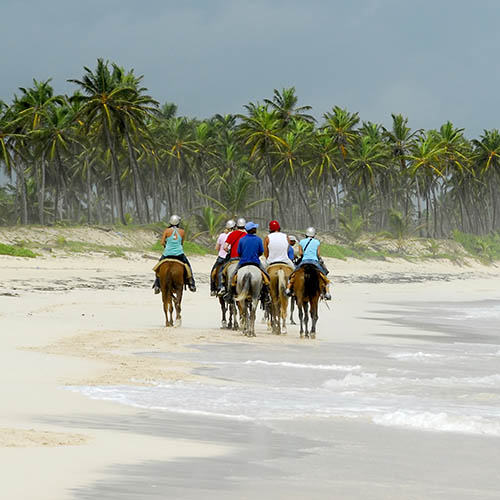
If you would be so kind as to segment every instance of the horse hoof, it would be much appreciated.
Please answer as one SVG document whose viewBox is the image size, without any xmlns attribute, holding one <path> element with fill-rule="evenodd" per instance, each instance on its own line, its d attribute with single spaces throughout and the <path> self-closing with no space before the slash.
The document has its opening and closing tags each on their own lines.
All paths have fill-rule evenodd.
<svg viewBox="0 0 500 500">
<path fill-rule="evenodd" d="M 292 325 L 296 325 L 297 323 L 295 321 L 291 320 L 290 323 Z"/>
<path fill-rule="evenodd" d="M 221 329 L 227 329 L 228 327 L 228 325 L 226 321 L 222 321 L 221 324 Z"/>
<path fill-rule="evenodd" d="M 175 320 L 174 325 L 175 328 L 181 327 L 182 325 L 182 321 L 180 319 L 176 319 L 178 320 Z"/>
<path fill-rule="evenodd" d="M 311 334 L 311 339 L 316 339 L 316 334 Z"/>
</svg>

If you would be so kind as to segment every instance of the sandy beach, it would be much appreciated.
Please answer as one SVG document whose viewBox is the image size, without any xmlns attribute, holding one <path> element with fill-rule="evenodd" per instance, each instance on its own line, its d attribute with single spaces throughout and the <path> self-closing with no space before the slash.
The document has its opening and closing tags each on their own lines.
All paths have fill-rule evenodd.
<svg viewBox="0 0 500 500">
<path fill-rule="evenodd" d="M 309 498 L 441 498 L 497 498 L 500 481 L 499 435 L 435 432 L 379 425 L 361 419 L 331 418 L 299 426 L 297 420 L 269 419 L 268 423 L 256 419 L 216 421 L 213 415 L 190 414 L 187 406 L 177 413 L 95 395 L 109 387 L 134 387 L 137 394 L 159 384 L 186 388 L 223 383 L 227 374 L 216 377 L 205 366 L 204 356 L 219 364 L 269 353 L 278 365 L 286 355 L 297 364 L 321 358 L 328 349 L 355 363 L 357 355 L 369 363 L 370 352 L 408 345 L 424 351 L 429 345 L 466 339 L 468 332 L 433 321 L 429 306 L 440 303 L 461 304 L 500 299 L 500 268 L 472 263 L 463 268 L 444 261 L 328 261 L 334 283 L 331 308 L 321 305 L 317 341 L 299 340 L 298 326 L 290 326 L 288 336 L 274 336 L 259 322 L 256 339 L 247 339 L 239 333 L 220 329 L 218 304 L 208 293 L 208 275 L 213 257 L 191 257 L 199 288 L 197 294 L 185 293 L 182 328 L 165 329 L 160 297 L 151 292 L 153 259 L 138 254 L 127 258 L 110 258 L 97 255 L 26 258 L 0 256 L 0 358 L 1 366 L 0 459 L 4 465 L 1 497 L 7 499 L 147 498 L 296 498 L 309 493 Z M 499 345 L 500 335 L 485 327 L 475 344 Z M 320 363 L 337 363 L 331 357 Z"/>
</svg>

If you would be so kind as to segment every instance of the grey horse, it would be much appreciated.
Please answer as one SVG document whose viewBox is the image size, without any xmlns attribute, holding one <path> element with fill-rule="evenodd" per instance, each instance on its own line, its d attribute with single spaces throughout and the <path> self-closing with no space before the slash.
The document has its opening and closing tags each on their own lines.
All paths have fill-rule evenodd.
<svg viewBox="0 0 500 500">
<path fill-rule="evenodd" d="M 261 270 L 257 266 L 249 265 L 239 269 L 237 275 L 236 291 L 237 295 L 235 299 L 238 305 L 243 323 L 243 333 L 248 336 L 255 337 L 255 318 L 263 282 Z"/>
</svg>

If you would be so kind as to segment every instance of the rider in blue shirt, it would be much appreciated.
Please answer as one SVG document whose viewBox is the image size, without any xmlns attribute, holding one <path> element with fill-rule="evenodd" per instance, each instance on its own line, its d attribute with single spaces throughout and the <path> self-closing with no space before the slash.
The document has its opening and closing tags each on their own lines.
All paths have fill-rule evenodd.
<svg viewBox="0 0 500 500">
<path fill-rule="evenodd" d="M 259 225 L 252 222 L 245 223 L 245 229 L 248 233 L 238 241 L 238 254 L 240 259 L 236 269 L 236 274 L 241 267 L 249 265 L 256 265 L 269 280 L 269 277 L 261 262 L 259 257 L 264 254 L 264 248 L 262 240 L 256 233 L 258 226 Z M 264 302 L 268 300 L 268 287 L 264 284 L 261 297 Z"/>
<path fill-rule="evenodd" d="M 241 238 L 238 243 L 238 254 L 240 258 L 238 269 L 245 265 L 254 264 L 260 267 L 261 263 L 259 257 L 264 254 L 264 249 L 262 239 L 255 233 L 259 225 L 249 221 L 244 227 L 248 234 Z"/>
</svg>

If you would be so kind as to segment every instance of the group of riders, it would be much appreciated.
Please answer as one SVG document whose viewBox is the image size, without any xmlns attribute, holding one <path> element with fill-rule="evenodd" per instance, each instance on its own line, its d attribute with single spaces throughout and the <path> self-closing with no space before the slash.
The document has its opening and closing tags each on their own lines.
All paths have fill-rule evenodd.
<svg viewBox="0 0 500 500">
<path fill-rule="evenodd" d="M 243 217 L 236 220 L 228 220 L 224 232 L 219 235 L 216 245 L 217 257 L 211 272 L 210 289 L 211 295 L 231 299 L 233 286 L 232 277 L 227 276 L 226 269 L 233 262 L 238 261 L 233 277 L 237 275 L 237 271 L 244 266 L 257 266 L 262 271 L 264 283 L 262 301 L 268 300 L 268 291 L 269 277 L 266 270 L 271 264 L 286 264 L 293 270 L 288 281 L 286 292 L 288 296 L 293 296 L 293 290 L 295 271 L 306 264 L 311 264 L 324 276 L 326 285 L 321 292 L 323 299 L 331 300 L 327 276 L 328 272 L 320 254 L 320 242 L 316 237 L 316 231 L 314 227 L 308 227 L 305 232 L 304 238 L 299 241 L 296 250 L 297 238 L 282 232 L 278 221 L 272 220 L 269 224 L 269 232 L 263 240 L 257 235 L 258 224 L 251 222 L 247 222 Z M 160 261 L 164 259 L 174 259 L 183 262 L 188 268 L 186 283 L 190 291 L 195 292 L 196 288 L 194 277 L 190 263 L 184 253 L 183 246 L 185 231 L 180 227 L 181 219 L 178 215 L 171 215 L 169 225 L 162 235 L 161 243 L 164 247 Z M 158 276 L 153 286 L 155 293 L 160 293 L 160 284 Z M 261 256 L 265 257 L 265 266 L 261 260 Z"/>
</svg>

